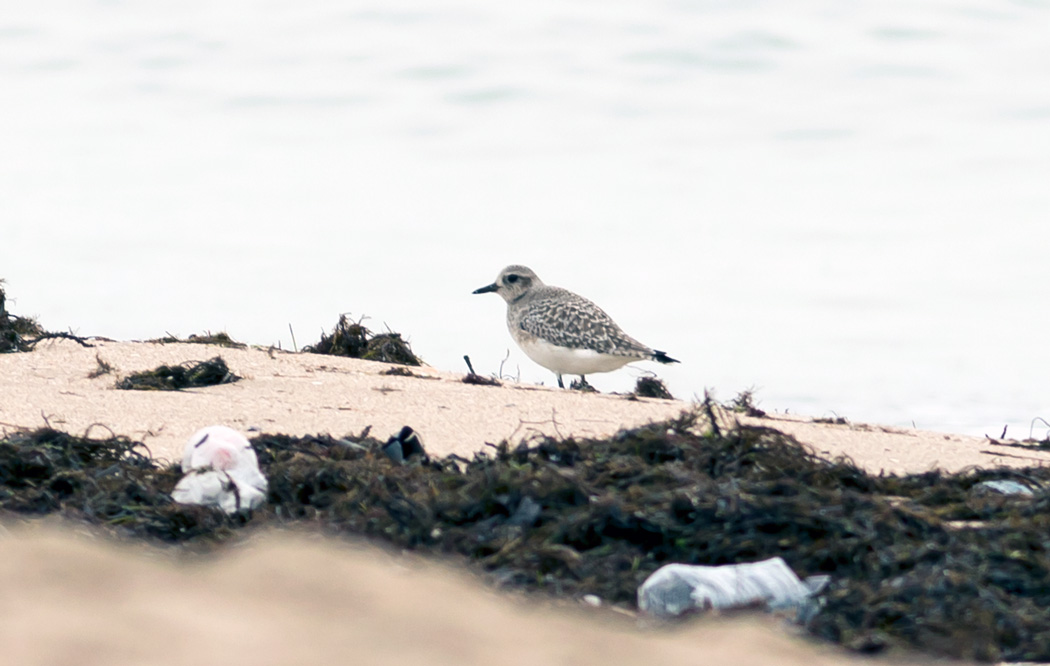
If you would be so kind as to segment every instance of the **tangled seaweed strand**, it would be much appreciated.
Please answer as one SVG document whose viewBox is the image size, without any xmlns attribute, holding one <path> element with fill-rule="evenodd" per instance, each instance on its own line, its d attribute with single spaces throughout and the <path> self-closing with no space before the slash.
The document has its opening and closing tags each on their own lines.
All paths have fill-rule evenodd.
<svg viewBox="0 0 1050 666">
<path fill-rule="evenodd" d="M 187 388 L 210 386 L 238 381 L 241 378 L 230 371 L 224 359 L 217 356 L 206 361 L 194 362 L 185 362 L 175 366 L 162 365 L 152 370 L 133 373 L 117 382 L 116 388 L 126 390 L 179 390 Z"/>
<path fill-rule="evenodd" d="M 399 333 L 391 333 L 374 334 L 359 322 L 351 322 L 344 313 L 330 335 L 322 334 L 321 340 L 317 344 L 305 347 L 302 351 L 309 353 L 343 356 L 403 365 L 418 366 L 422 364 L 421 360 L 413 353 L 407 341 L 403 340 Z"/>
<path fill-rule="evenodd" d="M 367 536 L 417 551 L 460 555 L 500 584 L 564 595 L 595 594 L 612 603 L 633 607 L 637 586 L 660 565 L 671 562 L 719 565 L 782 556 L 800 576 L 831 573 L 833 583 L 821 593 L 822 608 L 807 627 L 813 634 L 866 653 L 901 645 L 941 655 L 984 660 L 1050 661 L 1050 497 L 1044 491 L 1025 497 L 974 492 L 980 481 L 1021 476 L 1037 487 L 1050 485 L 1050 471 L 1038 468 L 897 476 L 869 476 L 847 459 L 823 461 L 790 437 L 770 428 L 740 427 L 704 434 L 694 413 L 599 440 L 541 438 L 515 449 L 504 445 L 470 460 L 454 457 L 395 466 L 381 451 L 382 443 L 364 432 L 349 437 L 260 435 L 252 442 L 270 485 L 268 503 L 246 524 L 310 526 L 329 534 Z M 46 430 L 0 440 L 0 508 L 32 514 L 53 511 L 146 538 L 197 544 L 220 543 L 242 524 L 213 509 L 172 505 L 168 494 L 178 478 L 176 469 L 160 469 L 125 439 L 85 440 Z"/>
</svg>

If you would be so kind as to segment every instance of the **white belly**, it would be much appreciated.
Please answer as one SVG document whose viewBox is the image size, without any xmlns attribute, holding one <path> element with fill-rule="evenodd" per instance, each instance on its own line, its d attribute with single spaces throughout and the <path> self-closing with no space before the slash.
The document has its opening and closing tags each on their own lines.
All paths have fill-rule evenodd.
<svg viewBox="0 0 1050 666">
<path fill-rule="evenodd" d="M 519 345 L 529 358 L 540 365 L 558 374 L 584 375 L 615 370 L 633 361 L 642 360 L 638 358 L 606 354 L 589 350 L 568 348 L 555 345 L 538 338 L 519 341 Z"/>
</svg>

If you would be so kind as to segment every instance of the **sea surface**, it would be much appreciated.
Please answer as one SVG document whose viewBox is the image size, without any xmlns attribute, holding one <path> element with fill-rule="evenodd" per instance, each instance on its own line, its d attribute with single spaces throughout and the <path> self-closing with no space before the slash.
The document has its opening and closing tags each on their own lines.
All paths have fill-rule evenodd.
<svg viewBox="0 0 1050 666">
<path fill-rule="evenodd" d="M 1050 418 L 1050 229 L 1050 0 L 728 1 L 537 0 L 513 5 L 476 1 L 43 0 L 6 4 L 0 16 L 0 269 L 13 313 L 36 316 L 46 328 L 130 340 L 224 330 L 245 342 L 294 348 L 313 342 L 346 311 L 373 328 L 404 333 L 427 363 L 460 371 L 467 353 L 478 371 L 551 384 L 554 378 L 512 346 L 499 297 L 471 295 L 510 263 L 528 264 L 546 281 L 597 300 L 633 336 L 683 361 L 670 368 L 649 363 L 589 379 L 602 391 L 627 391 L 642 372 L 655 369 L 677 396 L 688 399 L 710 389 L 722 400 L 750 388 L 763 409 L 972 434 L 1028 436 L 1033 418 Z"/>
</svg>

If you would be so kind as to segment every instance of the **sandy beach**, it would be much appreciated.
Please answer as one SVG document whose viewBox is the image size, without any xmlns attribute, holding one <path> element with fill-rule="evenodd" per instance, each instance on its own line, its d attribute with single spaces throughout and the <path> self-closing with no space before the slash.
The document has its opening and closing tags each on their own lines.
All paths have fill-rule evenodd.
<svg viewBox="0 0 1050 666">
<path fill-rule="evenodd" d="M 603 437 L 622 429 L 673 417 L 692 406 L 691 400 L 628 399 L 624 396 L 580 393 L 549 387 L 504 382 L 502 387 L 464 385 L 462 374 L 427 367 L 411 368 L 416 377 L 386 375 L 391 365 L 341 357 L 292 353 L 257 348 L 237 349 L 198 344 L 94 341 L 89 349 L 67 339 L 42 343 L 33 353 L 0 355 L 0 428 L 35 428 L 46 424 L 78 435 L 98 426 L 144 442 L 156 458 L 179 460 L 186 438 L 200 427 L 219 423 L 247 432 L 278 432 L 291 435 L 357 433 L 371 425 L 372 434 L 383 439 L 408 424 L 420 434 L 428 452 L 466 456 L 505 439 L 515 443 L 533 433 L 581 437 Z M 915 473 L 937 468 L 952 472 L 973 466 L 1023 466 L 1050 463 L 1050 453 L 1017 450 L 988 439 L 869 424 L 833 423 L 805 416 L 773 413 L 762 419 L 727 413 L 724 418 L 773 427 L 792 435 L 825 457 L 848 456 L 870 472 Z M 220 355 L 242 382 L 175 392 L 116 390 L 118 378 L 162 365 L 205 360 Z M 113 367 L 111 372 L 91 378 L 101 360 Z"/>
<path fill-rule="evenodd" d="M 190 659 L 266 664 L 301 663 L 617 663 L 846 664 L 858 658 L 797 636 L 771 618 L 717 619 L 694 624 L 681 631 L 641 631 L 634 620 L 603 610 L 587 610 L 500 594 L 455 567 L 314 536 L 278 534 L 256 535 L 214 558 L 195 561 L 139 544 L 115 544 L 92 535 L 89 529 L 45 522 L 0 528 L 0 636 L 10 663 L 41 664 L 75 660 L 88 664 L 184 663 Z M 466 385 L 461 375 L 421 366 L 412 377 L 386 375 L 390 365 L 337 357 L 189 344 L 91 341 L 92 348 L 59 339 L 29 353 L 0 355 L 0 426 L 6 430 L 50 426 L 73 433 L 122 434 L 143 442 L 155 457 L 176 461 L 188 436 L 202 426 L 220 423 L 248 432 L 344 435 L 369 427 L 381 439 L 411 424 L 432 456 L 454 453 L 467 457 L 505 439 L 515 443 L 535 432 L 586 438 L 676 416 L 693 405 L 688 401 L 636 399 L 506 383 L 501 387 Z M 849 456 L 868 471 L 905 472 L 1044 464 L 1047 453 L 1017 450 L 992 440 L 862 424 L 826 423 L 793 414 L 754 418 L 724 412 L 719 419 L 741 419 L 790 433 L 825 457 Z M 241 382 L 177 392 L 116 390 L 117 379 L 132 372 L 222 356 Z M 90 378 L 102 360 L 113 370 Z"/>
</svg>

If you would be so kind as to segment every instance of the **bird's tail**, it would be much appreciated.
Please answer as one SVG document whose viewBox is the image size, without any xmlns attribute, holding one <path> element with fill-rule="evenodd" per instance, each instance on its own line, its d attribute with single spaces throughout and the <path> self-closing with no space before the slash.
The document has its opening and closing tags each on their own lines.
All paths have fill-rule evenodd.
<svg viewBox="0 0 1050 666">
<path fill-rule="evenodd" d="M 669 357 L 665 352 L 657 350 L 653 350 L 652 360 L 662 363 L 666 364 L 673 363 L 677 363 L 681 362 L 676 359 Z"/>
</svg>

